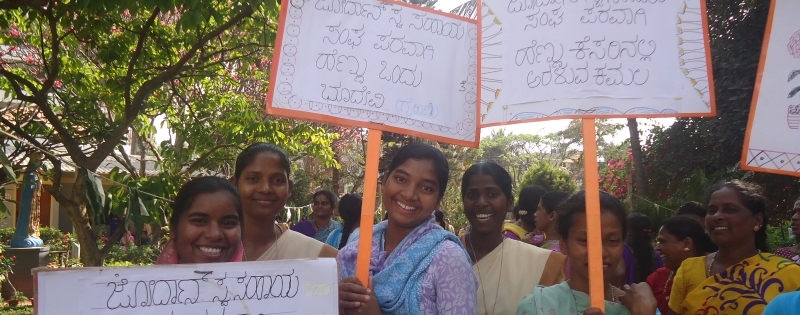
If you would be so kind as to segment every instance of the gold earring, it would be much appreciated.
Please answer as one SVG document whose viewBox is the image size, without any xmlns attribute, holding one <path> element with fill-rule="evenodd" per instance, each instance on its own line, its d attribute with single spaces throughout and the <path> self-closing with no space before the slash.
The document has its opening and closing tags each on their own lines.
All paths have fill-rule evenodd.
<svg viewBox="0 0 800 315">
<path fill-rule="evenodd" d="M 690 249 L 687 247 L 686 246 L 683 250 L 683 251 L 688 252 Z"/>
<path fill-rule="evenodd" d="M 758 231 L 760 228 L 760 226 L 755 226 L 754 229 L 754 231 Z"/>
</svg>

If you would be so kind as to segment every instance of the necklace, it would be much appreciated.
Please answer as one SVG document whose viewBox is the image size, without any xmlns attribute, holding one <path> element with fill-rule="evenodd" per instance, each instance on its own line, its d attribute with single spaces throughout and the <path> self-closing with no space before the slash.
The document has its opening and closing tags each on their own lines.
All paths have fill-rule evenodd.
<svg viewBox="0 0 800 315">
<path fill-rule="evenodd" d="M 471 232 L 467 236 L 469 245 L 475 259 L 475 268 L 477 269 L 478 273 L 481 290 L 483 296 L 485 313 L 489 314 L 486 301 L 485 287 L 479 267 L 477 264 L 478 263 L 477 254 L 474 249 L 471 239 Z M 495 298 L 491 314 L 493 315 L 495 311 L 499 289 L 502 277 L 504 255 L 504 250 L 503 241 L 499 246 L 501 247 L 501 255 L 500 272 L 498 278 L 498 282 L 497 287 L 495 291 Z M 502 239 L 505 240 L 505 237 Z"/>
<path fill-rule="evenodd" d="M 585 310 L 579 310 L 578 307 L 578 302 L 572 289 L 570 289 L 570 292 L 572 296 L 575 303 L 575 310 L 577 314 L 582 315 Z M 611 290 L 612 299 L 611 302 L 613 303 L 617 303 L 617 301 L 615 293 L 615 289 L 609 282 L 609 286 Z"/>
<path fill-rule="evenodd" d="M 714 254 L 709 265 L 708 266 L 706 272 L 707 270 L 707 277 L 710 277 L 711 275 L 711 270 L 715 261 L 716 257 L 718 252 L 714 252 Z"/>
<path fill-rule="evenodd" d="M 668 301 L 669 301 L 669 292 L 667 292 L 667 288 L 671 280 L 673 275 L 673 271 L 670 271 L 670 272 L 664 286 L 663 291 L 665 293 L 667 293 L 665 300 Z"/>
</svg>

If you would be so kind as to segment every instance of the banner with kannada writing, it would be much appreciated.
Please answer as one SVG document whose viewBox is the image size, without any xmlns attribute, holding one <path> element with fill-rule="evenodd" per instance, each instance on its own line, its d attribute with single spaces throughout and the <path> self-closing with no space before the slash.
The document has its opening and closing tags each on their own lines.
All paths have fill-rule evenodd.
<svg viewBox="0 0 800 315">
<path fill-rule="evenodd" d="M 742 156 L 741 168 L 751 170 L 796 176 L 800 176 L 800 24 L 796 16 L 800 9 L 800 1 L 792 0 L 773 0 L 770 10 L 753 98 Z"/>
<path fill-rule="evenodd" d="M 476 21 L 400 2 L 368 0 L 289 0 L 283 4 L 272 68 L 271 85 L 267 102 L 267 112 L 275 115 L 316 120 L 343 125 L 357 126 L 414 135 L 445 142 L 476 147 L 478 142 L 477 122 L 478 84 L 477 58 L 478 53 Z"/>
<path fill-rule="evenodd" d="M 338 313 L 338 282 L 336 262 L 332 257 L 310 260 L 291 260 L 260 262 L 167 265 L 136 267 L 53 269 L 34 269 L 36 314 L 43 315 L 79 314 L 86 315 L 127 315 L 182 314 L 222 315 L 229 314 L 307 314 L 332 315 Z"/>
<path fill-rule="evenodd" d="M 540 120 L 568 118 L 659 117 L 714 116 L 715 109 L 704 0 L 484 0 L 480 3 L 481 41 L 481 127 Z"/>
</svg>

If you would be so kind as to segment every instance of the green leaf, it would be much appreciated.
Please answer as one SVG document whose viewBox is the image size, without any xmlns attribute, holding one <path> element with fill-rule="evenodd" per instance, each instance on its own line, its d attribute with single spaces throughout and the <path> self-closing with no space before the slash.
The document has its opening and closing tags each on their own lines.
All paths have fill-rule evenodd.
<svg viewBox="0 0 800 315">
<path fill-rule="evenodd" d="M 132 217 L 137 233 L 141 232 L 143 228 L 143 211 L 147 215 L 146 209 L 145 209 L 141 200 L 140 201 L 138 190 L 134 188 L 130 188 L 130 197 L 128 203 L 128 218 Z"/>
<path fill-rule="evenodd" d="M 102 187 L 100 180 L 86 169 L 81 168 L 79 172 L 81 177 L 85 180 L 86 190 L 86 196 L 88 201 L 87 208 L 91 220 L 93 224 L 102 224 L 103 220 L 104 207 L 104 198 L 105 194 Z"/>
<path fill-rule="evenodd" d="M 12 180 L 15 184 L 18 183 L 17 179 L 12 167 L 11 163 L 3 150 L 0 150 L 0 163 L 2 163 L 3 172 L 5 173 L 8 178 Z"/>
</svg>

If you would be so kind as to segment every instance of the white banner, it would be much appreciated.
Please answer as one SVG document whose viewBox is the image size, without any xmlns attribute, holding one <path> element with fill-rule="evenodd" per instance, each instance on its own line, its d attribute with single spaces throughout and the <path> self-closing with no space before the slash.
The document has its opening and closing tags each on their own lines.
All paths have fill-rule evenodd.
<svg viewBox="0 0 800 315">
<path fill-rule="evenodd" d="M 244 314 L 336 314 L 338 310 L 337 292 L 338 280 L 335 259 L 316 259 L 261 262 L 252 262 L 134 267 L 55 269 L 39 269 L 35 271 L 36 287 L 36 307 L 38 315 L 86 314 L 101 315 L 201 314 L 208 315 Z"/>
<path fill-rule="evenodd" d="M 359 126 L 416 135 L 442 141 L 477 146 L 477 27 L 475 21 L 411 5 L 371 0 L 292 0 L 286 2 L 281 14 L 281 24 L 271 79 L 271 86 L 267 109 L 272 114 L 325 121 L 338 124 Z"/>
<path fill-rule="evenodd" d="M 665 117 L 713 115 L 713 89 L 709 85 L 710 73 L 701 0 L 673 1 L 657 0 L 484 0 L 481 12 L 482 34 L 482 125 L 495 125 L 536 120 L 588 117 Z"/>
<path fill-rule="evenodd" d="M 800 24 L 797 20 L 796 13 L 800 12 L 800 1 L 792 0 L 777 0 L 772 2 L 770 19 L 762 52 L 758 78 L 756 85 L 741 165 L 744 169 L 791 175 L 800 177 Z"/>
</svg>

